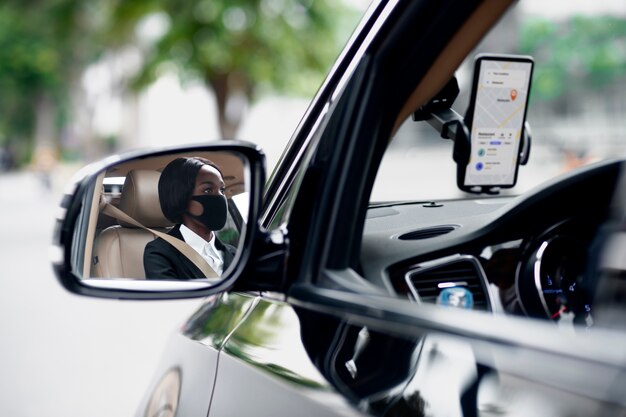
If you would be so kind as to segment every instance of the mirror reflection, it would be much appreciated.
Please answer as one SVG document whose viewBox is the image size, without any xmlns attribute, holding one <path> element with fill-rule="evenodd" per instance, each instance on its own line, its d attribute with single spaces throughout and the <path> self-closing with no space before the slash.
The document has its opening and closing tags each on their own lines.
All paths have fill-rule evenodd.
<svg viewBox="0 0 626 417">
<path fill-rule="evenodd" d="M 89 211 L 85 216 L 80 241 L 85 243 L 81 277 L 85 279 L 127 278 L 137 280 L 200 280 L 215 283 L 226 273 L 236 259 L 248 216 L 249 194 L 246 182 L 247 173 L 246 160 L 236 153 L 220 151 L 169 154 L 125 161 L 111 166 L 96 178 L 90 204 L 85 204 Z"/>
</svg>

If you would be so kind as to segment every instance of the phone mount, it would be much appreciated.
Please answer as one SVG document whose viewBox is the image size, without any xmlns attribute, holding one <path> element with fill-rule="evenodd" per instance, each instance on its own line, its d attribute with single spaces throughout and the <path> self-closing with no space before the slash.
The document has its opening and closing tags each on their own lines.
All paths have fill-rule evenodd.
<svg viewBox="0 0 626 417">
<path fill-rule="evenodd" d="M 435 130 L 439 132 L 442 138 L 454 141 L 453 150 L 453 160 L 459 166 L 465 166 L 469 163 L 471 152 L 471 142 L 470 131 L 465 123 L 465 119 L 451 107 L 460 92 L 457 79 L 454 75 L 440 92 L 432 98 L 430 102 L 421 107 L 413 113 L 413 121 L 427 121 Z M 522 142 L 519 155 L 519 164 L 525 166 L 528 162 L 530 153 L 532 138 L 529 124 L 526 120 L 522 134 Z M 492 186 L 474 186 L 470 188 L 462 188 L 463 191 L 478 194 L 499 194 L 501 188 Z"/>
</svg>

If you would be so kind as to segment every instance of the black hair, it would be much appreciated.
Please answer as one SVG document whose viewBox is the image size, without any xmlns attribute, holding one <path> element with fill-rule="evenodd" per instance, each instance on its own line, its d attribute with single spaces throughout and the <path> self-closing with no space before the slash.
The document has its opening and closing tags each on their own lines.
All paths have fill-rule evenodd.
<svg viewBox="0 0 626 417">
<path fill-rule="evenodd" d="M 224 177 L 219 167 L 214 163 L 206 158 L 196 157 L 185 157 L 175 159 L 168 164 L 163 170 L 160 176 L 158 186 L 159 200 L 162 211 L 166 218 L 172 222 L 178 224 L 183 222 L 182 216 L 187 211 L 188 201 L 192 195 L 198 173 L 203 166 L 208 165 L 214 167 Z"/>
</svg>

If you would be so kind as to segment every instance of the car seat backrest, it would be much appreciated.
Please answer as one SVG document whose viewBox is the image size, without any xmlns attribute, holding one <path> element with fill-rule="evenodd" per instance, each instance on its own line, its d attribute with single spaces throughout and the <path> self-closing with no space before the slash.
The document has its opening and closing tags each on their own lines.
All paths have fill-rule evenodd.
<svg viewBox="0 0 626 417">
<path fill-rule="evenodd" d="M 102 231 L 96 239 L 92 267 L 92 276 L 106 278 L 124 278 L 145 279 L 145 272 L 143 266 L 143 253 L 146 245 L 156 237 L 150 232 L 119 220 L 119 225 L 109 227 Z M 132 170 L 127 175 L 124 183 L 120 199 L 119 208 L 128 215 L 147 227 L 160 231 L 165 231 L 174 224 L 166 219 L 161 210 L 158 193 L 158 182 L 160 175 L 159 171 L 147 170 Z"/>
</svg>

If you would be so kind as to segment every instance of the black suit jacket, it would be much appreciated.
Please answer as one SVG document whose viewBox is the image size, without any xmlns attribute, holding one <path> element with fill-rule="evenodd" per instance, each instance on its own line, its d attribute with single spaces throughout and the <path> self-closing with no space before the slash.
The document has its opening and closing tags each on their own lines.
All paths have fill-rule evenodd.
<svg viewBox="0 0 626 417">
<path fill-rule="evenodd" d="M 145 246 L 143 259 L 145 272 L 147 279 L 169 279 L 173 280 L 178 279 L 183 280 L 206 277 L 198 267 L 169 243 L 161 238 L 157 238 Z M 224 272 L 228 268 L 232 261 L 236 252 L 235 247 L 222 243 L 216 236 L 215 243 L 216 248 L 222 252 L 224 261 L 223 268 Z M 176 225 L 168 234 L 183 241 L 185 241 L 180 231 L 180 225 Z"/>
</svg>

